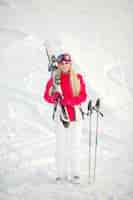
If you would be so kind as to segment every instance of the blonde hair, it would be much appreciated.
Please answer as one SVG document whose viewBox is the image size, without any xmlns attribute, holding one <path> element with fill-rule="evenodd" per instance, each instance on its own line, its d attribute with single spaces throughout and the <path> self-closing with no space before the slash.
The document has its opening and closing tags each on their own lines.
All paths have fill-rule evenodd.
<svg viewBox="0 0 133 200">
<path fill-rule="evenodd" d="M 72 66 L 70 70 L 71 83 L 73 94 L 74 96 L 78 96 L 80 91 L 80 81 L 77 76 L 77 75 L 73 69 L 72 70 Z"/>
<path fill-rule="evenodd" d="M 71 66 L 70 71 L 70 77 L 71 85 L 73 93 L 73 96 L 78 96 L 80 91 L 80 81 L 77 76 L 77 75 Z M 59 78 L 61 75 L 61 70 L 59 67 L 56 71 L 56 74 Z"/>
</svg>

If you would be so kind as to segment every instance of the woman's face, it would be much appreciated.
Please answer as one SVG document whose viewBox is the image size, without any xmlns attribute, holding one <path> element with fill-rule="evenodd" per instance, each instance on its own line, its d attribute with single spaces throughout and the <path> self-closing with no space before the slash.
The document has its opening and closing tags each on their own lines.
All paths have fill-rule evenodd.
<svg viewBox="0 0 133 200">
<path fill-rule="evenodd" d="M 63 64 L 65 63 L 61 63 L 57 65 L 59 66 L 59 67 L 63 73 L 68 73 L 70 71 L 71 67 L 71 63 L 67 63 Z"/>
</svg>

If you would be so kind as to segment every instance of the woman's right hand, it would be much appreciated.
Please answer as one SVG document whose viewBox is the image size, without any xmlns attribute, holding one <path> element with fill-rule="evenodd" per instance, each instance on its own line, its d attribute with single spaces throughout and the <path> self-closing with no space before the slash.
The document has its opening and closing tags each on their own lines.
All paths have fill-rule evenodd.
<svg viewBox="0 0 133 200">
<path fill-rule="evenodd" d="M 53 100 L 56 104 L 56 101 L 59 99 L 57 98 L 61 98 L 61 96 L 60 92 L 56 91 L 57 92 L 54 92 L 53 96 Z"/>
</svg>

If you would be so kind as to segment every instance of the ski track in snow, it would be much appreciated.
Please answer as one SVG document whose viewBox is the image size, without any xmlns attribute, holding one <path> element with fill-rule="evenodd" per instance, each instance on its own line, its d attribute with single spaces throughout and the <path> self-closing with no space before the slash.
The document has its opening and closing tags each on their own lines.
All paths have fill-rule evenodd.
<svg viewBox="0 0 133 200">
<path fill-rule="evenodd" d="M 44 4 L 40 0 L 41 8 L 37 1 L 22 2 L 12 1 L 12 2 L 1 0 L 0 3 L 0 54 L 0 92 L 1 90 L 0 106 L 0 200 L 40 200 L 44 199 L 51 200 L 133 200 L 133 169 L 132 120 L 133 106 L 132 73 L 132 64 L 129 51 L 129 57 L 127 56 L 125 61 L 122 55 L 127 52 L 122 49 L 119 65 L 117 65 L 116 55 L 119 44 L 116 43 L 116 50 L 114 46 L 114 55 L 110 55 L 101 49 L 100 58 L 94 55 L 94 50 L 99 53 L 100 38 L 105 46 L 107 37 L 103 35 L 98 35 L 95 25 L 97 20 L 102 20 L 107 11 L 103 9 L 103 15 L 99 15 L 99 19 L 91 17 L 94 22 L 88 31 L 92 28 L 90 35 L 91 39 L 87 44 L 86 29 L 75 36 L 75 30 L 72 28 L 75 22 L 73 17 L 71 26 L 71 34 L 65 31 L 66 18 L 63 18 L 64 22 L 63 25 L 64 31 L 55 32 L 55 36 L 52 34 L 57 24 L 58 30 L 60 22 L 57 14 L 59 8 L 55 2 L 50 7 L 54 14 L 45 8 Z M 105 116 L 100 121 L 98 140 L 98 147 L 96 177 L 96 182 L 88 185 L 88 145 L 89 141 L 88 130 L 88 119 L 84 119 L 84 126 L 81 147 L 82 154 L 81 167 L 81 185 L 75 185 L 65 182 L 61 184 L 56 184 L 55 179 L 56 175 L 54 153 L 55 155 L 55 139 L 54 126 L 51 117 L 52 107 L 43 101 L 43 92 L 45 83 L 49 76 L 47 69 L 47 59 L 43 45 L 44 40 L 48 40 L 52 45 L 52 49 L 58 53 L 63 49 L 71 50 L 76 62 L 81 64 L 81 58 L 85 67 L 88 63 L 88 55 L 91 55 L 89 66 L 94 64 L 94 68 L 84 69 L 77 67 L 85 76 L 86 81 L 90 75 L 90 80 L 87 84 L 87 91 L 89 91 L 89 96 L 95 100 L 98 96 L 102 97 L 102 110 Z M 124 1 L 120 8 L 115 1 L 111 1 L 109 8 L 115 7 L 114 14 L 116 18 L 114 24 L 115 28 L 117 24 L 117 9 L 128 13 L 126 17 L 124 13 L 120 18 L 126 24 L 127 19 L 130 25 L 131 6 Z M 88 11 L 93 16 L 95 8 L 95 3 L 91 5 L 93 11 L 87 10 L 88 4 L 86 0 L 84 8 L 82 2 L 79 5 L 79 10 L 75 11 L 77 18 L 85 21 Z M 92 160 L 94 162 L 95 134 L 95 115 L 93 115 Z M 60 5 L 62 9 L 66 6 L 69 6 L 64 0 Z M 127 35 L 130 39 L 130 29 L 127 23 Z M 54 20 L 52 29 L 50 29 L 50 24 L 52 18 Z M 121 34 L 120 40 L 125 45 L 126 37 L 122 40 Z M 106 61 L 114 63 L 106 67 Z M 82 52 L 81 50 L 89 44 L 91 45 Z M 103 65 L 102 58 L 106 59 Z M 50 40 L 51 35 L 53 38 L 52 43 Z M 114 20 L 109 18 L 112 24 Z M 101 23 L 101 29 L 103 26 L 101 21 L 97 21 Z M 71 15 L 74 13 L 69 9 Z M 79 27 L 75 27 L 77 32 Z M 129 64 L 124 65 L 129 60 Z M 106 40 L 102 41 L 103 36 Z M 114 56 L 114 60 L 110 59 Z M 85 103 L 84 108 L 87 108 Z M 99 68 L 96 69 L 97 64 Z"/>
</svg>

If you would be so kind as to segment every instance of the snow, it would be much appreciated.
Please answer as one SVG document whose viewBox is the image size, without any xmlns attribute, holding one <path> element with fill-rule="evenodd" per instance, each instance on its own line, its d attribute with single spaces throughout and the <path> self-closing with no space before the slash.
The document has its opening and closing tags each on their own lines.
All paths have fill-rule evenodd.
<svg viewBox="0 0 133 200">
<path fill-rule="evenodd" d="M 94 0 L 93 2 L 89 0 L 79 1 L 74 0 L 70 1 L 55 1 L 31 0 L 27 1 L 7 0 L 0 0 L 0 110 L 0 200 L 32 200 L 36 199 L 59 200 L 65 199 L 80 200 L 133 200 L 133 147 L 132 143 L 133 139 L 133 81 L 132 77 L 133 69 L 133 57 L 132 53 L 133 43 L 132 37 L 133 29 L 133 6 L 132 1 L 121 0 L 103 1 Z M 97 161 L 96 179 L 95 183 L 88 184 L 88 125 L 89 123 L 87 117 L 84 121 L 84 127 L 82 137 L 82 146 L 81 185 L 75 185 L 65 182 L 61 184 L 55 184 L 55 161 L 54 157 L 55 149 L 55 132 L 51 117 L 52 107 L 42 99 L 45 84 L 49 76 L 47 69 L 47 57 L 45 53 L 44 42 L 49 44 L 52 51 L 56 54 L 60 53 L 62 50 L 70 52 L 74 61 L 74 68 L 83 74 L 87 85 L 88 101 L 90 97 L 95 103 L 97 97 L 101 97 L 101 109 L 104 114 L 104 118 L 100 120 Z M 93 118 L 93 130 L 92 147 L 93 155 L 92 159 L 94 159 L 95 135 L 95 122 L 96 116 L 94 113 Z M 82 107 L 87 108 L 87 101 Z"/>
</svg>

